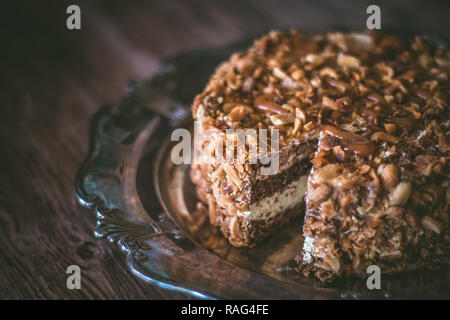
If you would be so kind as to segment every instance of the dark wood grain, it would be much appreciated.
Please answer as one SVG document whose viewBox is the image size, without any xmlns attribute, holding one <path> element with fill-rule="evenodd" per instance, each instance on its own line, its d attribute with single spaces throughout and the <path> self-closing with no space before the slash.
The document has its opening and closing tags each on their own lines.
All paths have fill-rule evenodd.
<svg viewBox="0 0 450 320">
<path fill-rule="evenodd" d="M 162 59 L 184 51 L 203 47 L 223 45 L 272 28 L 286 28 L 294 26 L 310 31 L 328 30 L 334 28 L 363 29 L 365 25 L 365 10 L 370 1 L 276 1 L 262 0 L 218 1 L 182 0 L 148 1 L 70 1 L 80 5 L 82 12 L 82 30 L 69 32 L 65 26 L 67 1 L 51 1 L 10 4 L 1 10 L 6 16 L 2 18 L 0 63 L 0 299 L 180 299 L 188 296 L 158 288 L 139 280 L 130 273 L 125 265 L 123 254 L 114 246 L 93 237 L 95 218 L 93 212 L 80 207 L 75 201 L 72 188 L 74 176 L 88 149 L 88 121 L 101 105 L 116 101 L 122 96 L 129 81 L 147 78 L 157 71 Z M 448 17 L 450 12 L 444 1 L 437 2 L 403 1 L 381 3 L 383 28 L 398 28 L 436 34 L 444 38 L 449 39 Z M 66 286 L 66 267 L 72 264 L 80 265 L 82 272 L 82 290 L 68 290 Z"/>
</svg>

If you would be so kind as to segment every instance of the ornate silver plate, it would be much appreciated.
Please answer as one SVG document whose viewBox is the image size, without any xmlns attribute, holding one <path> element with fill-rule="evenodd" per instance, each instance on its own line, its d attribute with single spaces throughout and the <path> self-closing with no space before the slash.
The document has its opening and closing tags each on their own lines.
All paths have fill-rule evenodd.
<svg viewBox="0 0 450 320">
<path fill-rule="evenodd" d="M 281 233 L 250 249 L 232 247 L 196 208 L 197 199 L 188 175 L 189 165 L 175 165 L 170 159 L 170 151 L 173 145 L 170 141 L 170 132 L 177 126 L 189 124 L 189 106 L 196 93 L 200 92 L 214 68 L 232 52 L 249 44 L 247 43 L 227 48 L 198 51 L 178 56 L 168 61 L 158 75 L 147 81 L 134 85 L 118 105 L 105 107 L 98 112 L 92 121 L 90 130 L 91 144 L 90 152 L 77 174 L 75 184 L 75 194 L 81 204 L 95 210 L 98 219 L 95 235 L 115 243 L 126 253 L 126 260 L 130 270 L 140 278 L 162 287 L 188 293 L 200 298 L 271 299 L 351 299 L 384 298 L 441 298 L 450 296 L 449 269 L 438 272 L 422 271 L 393 276 L 382 275 L 382 290 L 367 290 L 366 279 L 345 279 L 328 285 L 300 276 L 294 269 L 294 258 L 302 240 L 300 235 L 301 221 L 297 221 Z"/>
</svg>

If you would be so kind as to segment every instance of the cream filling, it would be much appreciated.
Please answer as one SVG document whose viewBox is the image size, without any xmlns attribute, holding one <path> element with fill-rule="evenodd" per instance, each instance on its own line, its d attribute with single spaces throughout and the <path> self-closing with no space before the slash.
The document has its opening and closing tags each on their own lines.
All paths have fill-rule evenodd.
<svg viewBox="0 0 450 320">
<path fill-rule="evenodd" d="M 299 179 L 292 182 L 281 192 L 274 193 L 272 196 L 264 198 L 257 203 L 251 205 L 249 211 L 239 212 L 240 215 L 248 216 L 249 220 L 258 220 L 271 218 L 282 212 L 295 206 L 303 202 L 306 193 L 308 176 L 306 175 L 299 178 Z"/>
<path fill-rule="evenodd" d="M 314 242 L 313 238 L 306 236 L 304 240 L 303 247 L 303 261 L 307 263 L 311 263 L 314 250 Z"/>
</svg>

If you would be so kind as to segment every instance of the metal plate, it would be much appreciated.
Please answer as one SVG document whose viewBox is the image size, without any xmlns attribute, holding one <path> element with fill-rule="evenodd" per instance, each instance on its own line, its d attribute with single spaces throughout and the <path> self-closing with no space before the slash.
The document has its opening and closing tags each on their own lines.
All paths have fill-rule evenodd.
<svg viewBox="0 0 450 320">
<path fill-rule="evenodd" d="M 301 219 L 296 220 L 287 228 L 254 248 L 233 248 L 221 235 L 218 230 L 210 225 L 206 216 L 196 209 L 197 201 L 193 186 L 188 178 L 189 165 L 174 165 L 170 158 L 171 144 L 169 136 L 175 121 L 168 121 L 151 110 L 164 103 L 188 107 L 196 93 L 201 90 L 215 66 L 233 51 L 249 44 L 245 42 L 236 46 L 219 49 L 197 51 L 179 56 L 167 62 L 161 73 L 148 81 L 134 85 L 124 100 L 137 95 L 146 97 L 146 101 L 133 104 L 122 102 L 116 106 L 104 107 L 91 122 L 91 151 L 76 176 L 75 193 L 81 204 L 95 209 L 98 219 L 95 236 L 117 243 L 126 254 L 130 270 L 144 280 L 167 288 L 184 292 L 203 298 L 292 299 L 354 299 L 377 298 L 437 298 L 450 297 L 450 270 L 435 272 L 423 271 L 392 276 L 382 275 L 382 290 L 367 290 L 365 279 L 343 279 L 326 286 L 316 280 L 303 277 L 295 272 L 293 260 L 301 245 Z"/>
</svg>

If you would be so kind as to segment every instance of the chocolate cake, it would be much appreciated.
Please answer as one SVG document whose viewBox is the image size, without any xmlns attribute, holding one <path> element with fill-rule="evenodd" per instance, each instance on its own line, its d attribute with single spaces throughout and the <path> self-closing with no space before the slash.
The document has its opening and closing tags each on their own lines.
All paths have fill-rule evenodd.
<svg viewBox="0 0 450 320">
<path fill-rule="evenodd" d="M 236 54 L 219 66 L 202 93 L 197 96 L 192 107 L 194 118 L 199 122 L 203 135 L 209 138 L 201 145 L 212 150 L 220 141 L 237 138 L 226 134 L 228 129 L 241 129 L 245 132 L 255 129 L 279 130 L 278 149 L 269 149 L 270 156 L 276 156 L 279 162 L 278 170 L 269 176 L 262 173 L 263 163 L 251 160 L 259 157 L 249 151 L 256 139 L 246 139 L 242 158 L 229 162 L 214 160 L 192 165 L 191 177 L 196 186 L 198 196 L 207 206 L 211 223 L 218 226 L 233 246 L 250 246 L 276 232 L 282 232 L 282 227 L 295 216 L 305 214 L 303 229 L 304 242 L 297 259 L 300 273 L 313 274 L 325 282 L 346 275 L 366 275 L 366 267 L 375 263 L 386 273 L 449 265 L 449 220 L 450 178 L 449 172 L 450 132 L 448 101 L 450 55 L 447 50 L 434 47 L 424 38 L 417 37 L 410 40 L 376 33 L 358 34 L 333 33 L 307 36 L 294 30 L 289 33 L 272 32 L 258 40 L 245 52 Z"/>
</svg>

